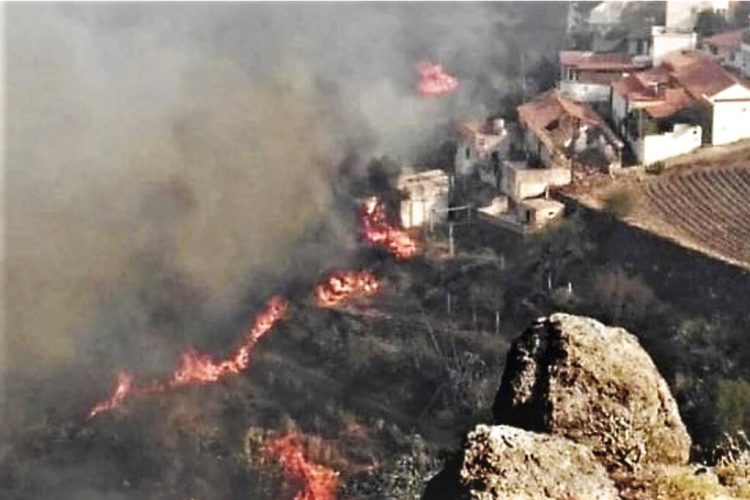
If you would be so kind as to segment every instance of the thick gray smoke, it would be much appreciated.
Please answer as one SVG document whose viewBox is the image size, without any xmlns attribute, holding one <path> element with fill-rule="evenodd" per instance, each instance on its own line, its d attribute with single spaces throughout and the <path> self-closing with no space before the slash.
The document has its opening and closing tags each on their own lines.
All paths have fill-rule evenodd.
<svg viewBox="0 0 750 500">
<path fill-rule="evenodd" d="M 332 185 L 342 161 L 354 151 L 362 158 L 385 153 L 409 164 L 439 126 L 467 116 L 492 112 L 507 89 L 517 84 L 515 47 L 541 52 L 558 37 L 539 18 L 537 35 L 528 32 L 528 21 L 541 11 L 559 25 L 561 8 L 488 4 L 12 4 L 7 6 L 7 159 L 6 181 L 7 229 L 7 355 L 1 364 L 14 375 L 38 378 L 88 365 L 86 376 L 111 375 L 115 358 L 147 368 L 205 332 L 211 320 L 240 309 L 247 290 L 256 287 L 262 296 L 272 286 L 251 280 L 259 270 L 282 270 L 289 266 L 289 255 L 313 228 L 327 221 L 330 248 L 345 249 L 353 236 L 332 213 Z M 414 65 L 422 59 L 438 60 L 461 79 L 459 94 L 440 100 L 423 100 L 416 97 Z M 98 358 L 104 367 L 94 370 Z"/>
</svg>

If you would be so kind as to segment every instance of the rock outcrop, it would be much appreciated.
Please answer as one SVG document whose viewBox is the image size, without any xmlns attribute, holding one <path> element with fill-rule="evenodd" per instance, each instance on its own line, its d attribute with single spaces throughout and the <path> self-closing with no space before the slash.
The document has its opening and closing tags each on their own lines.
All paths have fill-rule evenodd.
<svg viewBox="0 0 750 500">
<path fill-rule="evenodd" d="M 430 481 L 423 498 L 427 500 L 458 499 L 483 500 L 541 498 L 569 499 L 574 498 L 713 498 L 724 497 L 723 489 L 705 467 L 696 468 L 688 465 L 691 441 L 666 383 L 635 337 L 621 328 L 608 327 L 593 319 L 565 314 L 554 314 L 535 323 L 514 342 L 509 353 L 500 388 L 493 406 L 495 426 L 480 425 L 467 435 L 463 449 L 447 462 L 442 472 Z M 700 496 L 708 490 L 713 496 Z"/>
<path fill-rule="evenodd" d="M 509 353 L 500 389 L 493 406 L 494 422 L 561 436 L 590 447 L 598 458 L 608 467 L 632 466 L 641 463 L 684 464 L 688 462 L 691 442 L 669 389 L 651 359 L 634 336 L 621 328 L 608 327 L 593 319 L 565 314 L 555 314 L 547 318 L 540 319 L 515 341 Z"/>
<path fill-rule="evenodd" d="M 442 480 L 432 482 L 424 498 L 452 500 L 462 499 L 480 500 L 503 499 L 535 499 L 594 498 L 602 500 L 614 500 L 619 497 L 613 482 L 602 465 L 597 461 L 590 449 L 560 437 L 526 431 L 508 426 L 494 426 L 480 425 L 468 434 L 463 453 L 455 459 L 450 469 L 443 472 Z"/>
</svg>

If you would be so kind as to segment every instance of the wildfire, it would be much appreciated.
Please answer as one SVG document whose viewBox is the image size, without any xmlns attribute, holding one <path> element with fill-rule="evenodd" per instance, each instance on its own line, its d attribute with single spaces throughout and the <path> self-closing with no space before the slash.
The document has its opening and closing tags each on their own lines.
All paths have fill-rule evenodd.
<svg viewBox="0 0 750 500">
<path fill-rule="evenodd" d="M 374 296 L 380 290 L 380 284 L 376 277 L 369 271 L 338 271 L 329 277 L 326 282 L 317 286 L 314 291 L 317 306 L 331 308 L 337 307 L 354 298 L 366 298 Z"/>
<path fill-rule="evenodd" d="M 399 259 L 407 259 L 412 257 L 416 254 L 417 250 L 416 242 L 405 230 L 394 227 L 387 222 L 384 207 L 381 202 L 377 197 L 372 197 L 363 202 L 361 221 L 361 231 L 363 239 L 372 244 L 381 245 L 387 248 L 389 252 Z"/>
<path fill-rule="evenodd" d="M 294 500 L 335 500 L 338 483 L 338 473 L 330 468 L 310 461 L 306 455 L 306 451 L 300 436 L 294 432 L 285 436 L 272 439 L 265 447 L 265 451 L 272 457 L 278 459 L 282 466 L 285 482 L 290 486 L 298 490 Z"/>
<path fill-rule="evenodd" d="M 425 97 L 440 97 L 454 92 L 458 87 L 458 80 L 443 69 L 442 65 L 427 61 L 417 64 L 417 70 L 420 77 L 418 85 L 418 91 L 420 96 Z"/>
<path fill-rule="evenodd" d="M 108 411 L 116 407 L 121 405 L 134 389 L 134 385 L 135 379 L 134 375 L 124 372 L 120 372 L 117 377 L 114 391 L 110 397 L 94 406 L 89 413 L 89 419 L 104 411 Z"/>
<path fill-rule="evenodd" d="M 218 360 L 207 354 L 198 351 L 192 347 L 188 347 L 182 354 L 177 368 L 167 382 L 155 382 L 145 387 L 139 388 L 135 386 L 135 376 L 123 372 L 118 375 L 114 392 L 109 398 L 97 404 L 89 413 L 89 419 L 102 412 L 111 410 L 121 405 L 129 395 L 147 395 L 164 393 L 167 389 L 189 385 L 214 383 L 226 376 L 240 373 L 249 366 L 250 355 L 256 344 L 282 319 L 288 308 L 288 302 L 280 296 L 275 296 L 270 299 L 265 308 L 256 318 L 248 333 L 238 348 L 227 358 L 223 360 Z"/>
</svg>

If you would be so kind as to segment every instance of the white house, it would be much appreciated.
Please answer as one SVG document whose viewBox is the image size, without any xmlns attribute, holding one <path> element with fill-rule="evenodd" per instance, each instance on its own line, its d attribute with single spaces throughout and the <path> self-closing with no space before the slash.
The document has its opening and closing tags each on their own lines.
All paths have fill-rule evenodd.
<svg viewBox="0 0 750 500">
<path fill-rule="evenodd" d="M 702 130 L 697 117 L 692 117 L 684 112 L 693 105 L 694 101 L 683 88 L 673 85 L 668 67 L 659 67 L 643 72 L 630 75 L 613 84 L 612 113 L 617 129 L 630 145 L 639 162 L 647 165 L 693 151 L 702 145 Z"/>
<path fill-rule="evenodd" d="M 740 140 L 750 138 L 750 89 L 736 77 L 724 70 L 718 62 L 701 52 L 675 53 L 665 58 L 665 65 L 670 69 L 670 73 L 674 80 L 696 101 L 706 117 L 703 125 L 710 128 L 710 144 L 715 145 L 727 144 Z"/>
</svg>

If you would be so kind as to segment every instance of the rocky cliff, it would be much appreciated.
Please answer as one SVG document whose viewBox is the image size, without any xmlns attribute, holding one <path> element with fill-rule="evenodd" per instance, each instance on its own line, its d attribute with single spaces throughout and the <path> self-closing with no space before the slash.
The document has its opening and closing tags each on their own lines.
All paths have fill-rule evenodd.
<svg viewBox="0 0 750 500">
<path fill-rule="evenodd" d="M 748 491 L 735 485 L 724 486 L 711 468 L 688 464 L 691 441 L 666 383 L 636 337 L 621 328 L 608 327 L 592 319 L 565 314 L 555 314 L 535 322 L 513 343 L 493 408 L 494 426 L 480 425 L 466 435 L 462 449 L 448 460 L 444 468 L 427 486 L 424 499 L 548 499 L 671 498 L 695 499 L 708 498 L 742 498 Z"/>
</svg>

